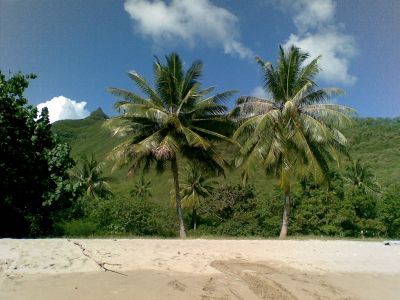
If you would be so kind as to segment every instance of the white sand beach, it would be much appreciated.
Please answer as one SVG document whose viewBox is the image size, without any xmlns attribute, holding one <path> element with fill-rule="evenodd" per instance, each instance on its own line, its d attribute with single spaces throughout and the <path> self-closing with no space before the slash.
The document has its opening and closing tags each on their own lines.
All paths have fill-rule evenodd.
<svg viewBox="0 0 400 300">
<path fill-rule="evenodd" d="M 216 240 L 200 239 L 174 240 L 152 239 L 19 239 L 0 239 L 0 299 L 195 299 L 400 299 L 400 246 L 388 246 L 381 242 L 348 241 L 290 240 L 283 241 L 273 240 Z"/>
</svg>

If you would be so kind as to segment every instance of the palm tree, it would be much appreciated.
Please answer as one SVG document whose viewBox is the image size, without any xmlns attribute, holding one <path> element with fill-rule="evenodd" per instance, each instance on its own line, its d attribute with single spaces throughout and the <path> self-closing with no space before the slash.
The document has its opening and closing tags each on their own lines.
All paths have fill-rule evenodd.
<svg viewBox="0 0 400 300">
<path fill-rule="evenodd" d="M 214 188 L 213 187 L 214 182 L 209 180 L 205 177 L 203 171 L 199 168 L 192 165 L 186 167 L 186 172 L 182 181 L 181 195 L 182 197 L 182 208 L 192 208 L 192 219 L 193 229 L 196 230 L 197 226 L 197 209 L 200 204 L 200 200 L 210 195 Z"/>
<path fill-rule="evenodd" d="M 319 89 L 313 78 L 320 71 L 317 58 L 305 64 L 309 56 L 293 46 L 285 51 L 281 46 L 276 68 L 259 58 L 255 59 L 261 65 L 264 77 L 264 90 L 272 98 L 268 100 L 255 97 L 240 97 L 237 101 L 237 106 L 231 114 L 239 120 L 239 126 L 233 137 L 243 145 L 236 160 L 237 165 L 243 165 L 243 179 L 246 180 L 250 171 L 261 165 L 268 172 L 274 173 L 278 179 L 278 183 L 284 194 L 284 200 L 282 222 L 280 238 L 286 238 L 288 230 L 290 207 L 291 184 L 294 180 L 309 178 L 317 182 L 325 181 L 330 161 L 339 161 L 340 153 L 346 153 L 347 140 L 339 129 L 352 123 L 349 116 L 353 112 L 350 108 L 325 102 L 332 96 L 342 94 L 342 90 L 335 88 Z"/>
<path fill-rule="evenodd" d="M 360 159 L 356 159 L 350 163 L 347 167 L 344 176 L 345 181 L 349 185 L 354 189 L 366 192 L 379 192 L 380 188 L 379 184 L 377 183 L 374 175 L 371 169 L 368 165 L 362 163 Z"/>
<path fill-rule="evenodd" d="M 114 128 L 114 133 L 128 135 L 127 140 L 115 148 L 112 153 L 112 158 L 116 161 L 114 168 L 130 163 L 129 173 L 133 173 L 137 168 L 143 166 L 146 170 L 154 164 L 158 170 L 162 171 L 166 163 L 169 161 L 175 189 L 176 210 L 179 222 L 180 237 L 186 237 L 182 214 L 180 191 L 178 160 L 185 159 L 202 164 L 206 163 L 211 169 L 223 171 L 226 161 L 215 147 L 215 141 L 231 141 L 226 137 L 230 124 L 226 115 L 227 109 L 223 102 L 233 95 L 235 91 L 229 91 L 207 97 L 214 88 L 201 89 L 199 81 L 202 71 L 202 62 L 195 61 L 185 73 L 182 62 L 177 54 L 173 53 L 166 57 L 166 63 L 162 64 L 157 58 L 154 64 L 154 80 L 155 88 L 151 87 L 144 78 L 134 71 L 128 72 L 129 76 L 141 91 L 144 96 L 120 88 L 111 88 L 110 92 L 123 99 L 114 105 L 122 114 L 110 121 L 109 125 Z"/>
<path fill-rule="evenodd" d="M 151 189 L 151 180 L 147 181 L 145 179 L 143 174 L 135 184 L 133 189 L 131 190 L 130 195 L 134 197 L 145 198 L 150 197 L 152 196 Z"/>
<path fill-rule="evenodd" d="M 102 170 L 105 164 L 104 162 L 97 162 L 93 154 L 88 158 L 84 156 L 78 165 L 77 165 L 73 171 L 72 177 L 75 182 L 75 186 L 88 196 L 94 198 L 107 198 L 112 196 L 113 194 L 109 185 L 110 178 L 103 176 L 103 172 Z"/>
</svg>

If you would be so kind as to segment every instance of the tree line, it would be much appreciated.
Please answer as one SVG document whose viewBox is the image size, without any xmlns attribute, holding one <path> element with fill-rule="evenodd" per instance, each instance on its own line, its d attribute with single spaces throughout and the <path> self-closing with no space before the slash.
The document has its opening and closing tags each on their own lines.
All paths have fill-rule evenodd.
<svg viewBox="0 0 400 300">
<path fill-rule="evenodd" d="M 202 63 L 196 60 L 186 71 L 179 56 L 175 53 L 169 54 L 163 64 L 157 57 L 154 64 L 154 88 L 138 72 L 128 72 L 129 76 L 139 89 L 140 93 L 118 88 L 108 89 L 119 99 L 114 105 L 120 115 L 105 122 L 114 134 L 127 137 L 109 155 L 117 169 L 128 164 L 130 174 L 137 176 L 152 168 L 160 172 L 169 169 L 173 182 L 173 206 L 176 213 L 180 237 L 185 237 L 188 223 L 198 234 L 253 235 L 286 237 L 288 233 L 353 236 L 382 235 L 395 236 L 399 234 L 399 217 L 395 206 L 397 199 L 395 187 L 380 194 L 381 189 L 373 180 L 373 174 L 358 160 L 348 167 L 346 174 L 338 174 L 341 159 L 348 157 L 348 141 L 341 131 L 350 125 L 354 112 L 351 108 L 327 102 L 331 97 L 343 94 L 343 90 L 335 88 L 320 89 L 314 79 L 320 70 L 317 57 L 307 63 L 309 56 L 294 46 L 286 50 L 280 47 L 276 66 L 257 58 L 263 73 L 264 87 L 269 99 L 246 96 L 239 97 L 233 110 L 228 110 L 227 103 L 237 91 L 228 91 L 212 95 L 213 88 L 201 87 Z M 86 232 L 123 233 L 162 235 L 173 235 L 175 223 L 169 210 L 164 210 L 151 199 L 151 184 L 142 177 L 136 183 L 130 196 L 112 200 L 112 193 L 108 184 L 109 178 L 102 175 L 102 165 L 93 157 L 84 159 L 68 176 L 67 170 L 72 166 L 68 147 L 50 133 L 47 112 L 43 111 L 40 118 L 36 119 L 37 110 L 28 106 L 23 96 L 29 77 L 18 74 L 7 81 L 3 75 L 1 84 L 2 122 L 11 124 L 1 137 L 12 137 L 4 140 L 4 154 L 13 153 L 10 160 L 26 151 L 36 153 L 34 157 L 25 156 L 14 168 L 4 169 L 4 176 L 15 173 L 14 185 L 3 181 L 2 211 L 11 212 L 25 222 L 18 234 L 49 234 L 42 228 L 53 228 L 54 235 L 63 231 L 73 234 L 85 228 Z M 275 176 L 277 190 L 263 200 L 251 186 L 251 178 L 255 169 L 262 169 L 270 176 Z M 216 187 L 213 179 L 232 167 L 242 170 L 242 185 Z M 26 143 L 21 153 L 15 153 L 19 139 L 14 141 L 13 131 L 28 125 L 11 121 L 20 112 L 30 115 L 17 118 L 31 121 L 30 129 L 22 135 Z M 30 180 L 30 184 L 43 184 L 43 189 L 36 189 L 37 195 L 13 193 L 18 183 Z M 48 172 L 40 178 L 35 171 L 35 166 L 25 172 L 23 162 L 39 160 Z M 47 132 L 39 137 L 51 141 L 40 148 L 41 152 L 33 149 L 36 142 L 35 135 L 40 124 Z M 6 227 L 14 221 L 10 218 L 2 224 L 2 235 L 17 235 Z M 49 218 L 41 217 L 47 206 L 52 212 Z M 231 148 L 232 157 L 221 150 L 222 146 Z M 12 119 L 5 121 L 3 114 Z M 63 223 L 62 218 L 71 220 Z"/>
</svg>

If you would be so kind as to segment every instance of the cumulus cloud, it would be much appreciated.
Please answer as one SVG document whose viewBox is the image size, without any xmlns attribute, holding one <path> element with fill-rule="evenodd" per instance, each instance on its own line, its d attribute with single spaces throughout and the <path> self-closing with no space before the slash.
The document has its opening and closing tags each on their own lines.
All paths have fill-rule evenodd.
<svg viewBox="0 0 400 300">
<path fill-rule="evenodd" d="M 193 47 L 198 42 L 210 45 L 217 45 L 222 47 L 227 54 L 237 55 L 242 58 L 253 58 L 253 54 L 251 50 L 242 44 L 239 40 L 239 32 L 237 28 L 238 18 L 228 10 L 217 6 L 213 4 L 208 0 L 173 0 L 168 3 L 158 0 L 153 1 L 139 0 L 125 0 L 124 7 L 134 22 L 137 32 L 150 37 L 159 45 L 164 42 L 170 42 L 177 39 L 186 42 Z"/>
<path fill-rule="evenodd" d="M 310 58 L 314 58 L 321 55 L 320 64 L 322 71 L 319 75 L 320 78 L 328 82 L 338 82 L 352 84 L 356 81 L 356 77 L 350 74 L 348 68 L 351 59 L 355 53 L 355 44 L 353 38 L 349 36 L 341 34 L 335 31 L 329 31 L 315 34 L 308 34 L 304 36 L 300 36 L 293 34 L 291 35 L 285 45 L 287 47 L 294 44 L 310 54 Z"/>
<path fill-rule="evenodd" d="M 301 31 L 305 31 L 323 26 L 327 23 L 333 23 L 334 19 L 334 15 L 336 8 L 336 4 L 331 0 L 316 0 L 312 1 L 302 0 L 298 0 L 296 1 L 292 1 L 292 8 L 295 13 L 293 20 L 297 28 Z"/>
<path fill-rule="evenodd" d="M 38 104 L 37 106 L 39 114 L 43 108 L 46 107 L 48 108 L 49 114 L 50 123 L 60 120 L 67 119 L 81 119 L 86 117 L 89 115 L 89 111 L 85 109 L 87 103 L 83 101 L 79 102 L 72 100 L 63 96 L 59 96 L 51 99 L 43 103 Z"/>
<path fill-rule="evenodd" d="M 321 55 L 319 62 L 322 70 L 318 77 L 327 82 L 334 82 L 352 85 L 356 80 L 356 76 L 349 74 L 349 65 L 356 52 L 356 44 L 353 37 L 343 33 L 342 29 L 343 25 L 335 23 L 334 17 L 336 10 L 336 3 L 332 0 L 315 0 L 311 1 L 305 0 L 278 0 L 279 7 L 289 10 L 293 16 L 293 21 L 297 28 L 297 32 L 291 34 L 283 46 L 288 47 L 294 44 L 310 54 L 312 58 Z"/>
<path fill-rule="evenodd" d="M 251 93 L 251 97 L 252 96 L 263 99 L 268 99 L 270 98 L 268 94 L 267 94 L 262 86 L 258 86 L 256 87 L 255 87 Z"/>
</svg>

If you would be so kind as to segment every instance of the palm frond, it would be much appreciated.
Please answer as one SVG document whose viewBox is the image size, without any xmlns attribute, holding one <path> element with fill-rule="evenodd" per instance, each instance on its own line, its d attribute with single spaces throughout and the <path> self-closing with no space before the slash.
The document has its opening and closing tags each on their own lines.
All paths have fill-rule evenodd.
<svg viewBox="0 0 400 300">
<path fill-rule="evenodd" d="M 234 140 L 226 136 L 215 131 L 204 129 L 206 128 L 202 128 L 193 126 L 191 128 L 195 131 L 197 131 L 201 133 L 206 135 L 209 139 L 214 139 L 214 138 L 220 141 L 225 141 L 231 144 L 233 144 L 239 146 L 239 144 Z"/>
<path fill-rule="evenodd" d="M 145 104 L 149 102 L 148 100 L 136 94 L 125 89 L 123 89 L 111 87 L 112 88 L 108 88 L 107 91 L 114 95 L 124 99 L 130 103 Z M 120 102 L 116 102 L 115 107 L 116 109 L 120 109 L 119 108 L 117 104 Z"/>
<path fill-rule="evenodd" d="M 152 89 L 145 79 L 139 74 L 135 71 L 130 71 L 129 70 L 128 75 L 136 84 L 150 99 L 152 101 L 157 105 L 161 106 L 162 105 L 162 101 L 156 91 Z"/>
<path fill-rule="evenodd" d="M 251 117 L 244 120 L 240 126 L 238 127 L 233 136 L 234 141 L 235 140 L 239 140 L 244 134 L 246 136 L 243 138 L 247 138 L 247 134 L 248 134 L 255 130 L 255 129 L 262 119 L 263 117 L 263 115 L 257 115 L 252 117 Z"/>
<path fill-rule="evenodd" d="M 352 114 L 354 114 L 354 110 L 348 107 L 340 105 L 332 104 L 314 104 L 312 105 L 308 105 L 302 108 L 305 112 L 321 120 L 328 124 L 339 128 L 343 128 L 347 127 L 352 126 L 353 122 L 351 118 Z"/>
<path fill-rule="evenodd" d="M 255 115 L 264 114 L 276 107 L 272 101 L 251 96 L 243 96 L 238 98 L 236 104 L 236 108 L 231 115 L 237 118 L 245 118 L 250 117 Z"/>
<path fill-rule="evenodd" d="M 211 147 L 211 144 L 205 139 L 200 135 L 192 130 L 186 127 L 183 127 L 182 130 L 183 133 L 189 146 L 194 147 L 198 147 L 203 149 L 206 150 Z"/>
<path fill-rule="evenodd" d="M 181 94 L 184 98 L 189 92 L 190 91 L 194 89 L 192 88 L 198 84 L 198 82 L 199 78 L 201 77 L 203 66 L 202 62 L 198 60 L 199 61 L 195 61 L 187 71 L 184 78 L 182 85 L 182 89 Z"/>
</svg>

